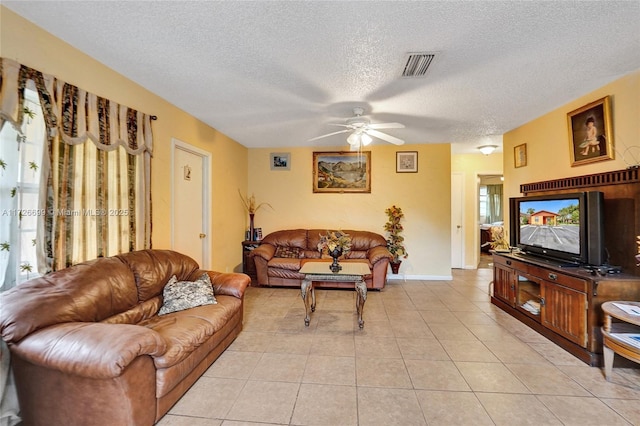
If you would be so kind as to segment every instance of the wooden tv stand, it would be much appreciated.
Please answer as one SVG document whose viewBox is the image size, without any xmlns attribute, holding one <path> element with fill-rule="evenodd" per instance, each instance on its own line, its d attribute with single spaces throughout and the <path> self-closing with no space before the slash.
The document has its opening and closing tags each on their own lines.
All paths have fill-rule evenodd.
<svg viewBox="0 0 640 426">
<path fill-rule="evenodd" d="M 560 267 L 550 261 L 511 253 L 493 253 L 493 292 L 491 302 L 591 366 L 601 366 L 603 349 L 601 328 L 604 323 L 604 315 L 601 306 L 605 301 L 620 300 L 640 300 L 640 277 L 626 274 L 607 274 L 603 276 L 579 267 Z"/>
</svg>

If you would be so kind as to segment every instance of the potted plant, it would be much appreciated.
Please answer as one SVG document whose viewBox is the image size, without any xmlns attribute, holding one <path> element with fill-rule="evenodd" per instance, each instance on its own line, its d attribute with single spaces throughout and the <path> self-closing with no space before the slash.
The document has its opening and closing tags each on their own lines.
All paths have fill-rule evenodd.
<svg viewBox="0 0 640 426">
<path fill-rule="evenodd" d="M 243 203 L 244 208 L 249 214 L 250 221 L 249 234 L 249 241 L 255 241 L 254 228 L 254 217 L 259 208 L 265 205 L 273 209 L 269 203 L 264 202 L 258 204 L 254 194 L 245 196 L 244 197 L 238 188 L 238 192 Z"/>
<path fill-rule="evenodd" d="M 350 251 L 351 247 L 351 237 L 347 234 L 341 231 L 328 231 L 326 235 L 320 235 L 320 240 L 317 246 L 318 250 L 323 254 L 327 254 L 333 258 L 333 262 L 329 268 L 335 273 L 343 268 L 338 264 L 338 258 L 342 255 Z"/>
<path fill-rule="evenodd" d="M 401 262 L 400 258 L 407 258 L 408 254 L 403 243 L 404 237 L 400 235 L 403 230 L 403 226 L 400 222 L 404 218 L 404 214 L 401 208 L 394 205 L 384 211 L 386 212 L 388 219 L 384 226 L 384 230 L 388 233 L 387 243 L 387 247 L 393 256 L 391 263 L 392 272 L 397 275 Z"/>
</svg>

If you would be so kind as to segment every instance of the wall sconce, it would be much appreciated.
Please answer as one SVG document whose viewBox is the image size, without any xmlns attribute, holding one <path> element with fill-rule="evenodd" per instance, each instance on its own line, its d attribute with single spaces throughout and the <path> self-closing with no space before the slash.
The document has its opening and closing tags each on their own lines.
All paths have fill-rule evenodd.
<svg viewBox="0 0 640 426">
<path fill-rule="evenodd" d="M 478 148 L 482 154 L 487 155 L 489 155 L 494 152 L 495 149 L 499 147 L 496 145 L 484 145 L 479 147 Z"/>
</svg>

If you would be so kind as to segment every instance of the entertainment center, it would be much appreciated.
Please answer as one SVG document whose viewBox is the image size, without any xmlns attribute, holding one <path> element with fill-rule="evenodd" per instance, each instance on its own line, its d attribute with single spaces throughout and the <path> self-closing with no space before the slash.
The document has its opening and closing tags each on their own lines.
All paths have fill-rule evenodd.
<svg viewBox="0 0 640 426">
<path fill-rule="evenodd" d="M 604 316 L 601 306 L 606 301 L 621 300 L 640 301 L 640 268 L 635 265 L 635 237 L 640 234 L 640 171 L 637 167 L 619 171 L 520 185 L 523 196 L 510 201 L 512 212 L 510 219 L 512 244 L 518 247 L 516 251 L 493 253 L 494 270 L 492 303 L 518 319 L 591 366 L 602 365 L 602 328 Z M 548 228 L 549 235 L 544 235 L 543 228 Z"/>
</svg>

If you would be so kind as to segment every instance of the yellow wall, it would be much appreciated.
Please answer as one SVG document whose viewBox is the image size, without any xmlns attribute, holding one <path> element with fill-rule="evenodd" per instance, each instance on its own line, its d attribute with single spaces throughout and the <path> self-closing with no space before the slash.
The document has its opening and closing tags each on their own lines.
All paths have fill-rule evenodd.
<svg viewBox="0 0 640 426">
<path fill-rule="evenodd" d="M 640 71 L 637 71 L 600 88 L 507 133 L 503 136 L 504 152 L 505 199 L 508 204 L 508 197 L 522 196 L 518 187 L 524 183 L 530 183 L 567 177 L 585 175 L 624 169 L 633 164 L 632 158 L 635 154 L 636 162 L 640 160 Z M 606 96 L 611 96 L 612 121 L 615 150 L 615 159 L 573 167 L 570 166 L 570 156 L 568 134 L 567 113 Z M 527 143 L 527 166 L 514 169 L 513 147 Z"/>
<path fill-rule="evenodd" d="M 400 147 L 381 143 L 371 146 L 372 190 L 370 194 L 332 194 L 312 192 L 312 173 L 313 151 L 344 151 L 347 147 L 346 140 L 343 146 L 325 148 L 251 149 L 249 153 L 249 193 L 254 193 L 258 202 L 268 202 L 274 209 L 262 208 L 256 213 L 255 226 L 263 228 L 263 234 L 282 229 L 309 228 L 350 229 L 367 230 L 384 235 L 383 225 L 386 221 L 385 209 L 393 205 L 401 207 L 406 216 L 403 222 L 406 247 L 410 257 L 404 259 L 399 273 L 418 278 L 432 279 L 450 277 L 450 191 L 451 157 L 449 144 L 407 145 Z M 418 151 L 418 173 L 395 173 L 396 155 L 397 150 Z M 291 152 L 291 171 L 271 171 L 269 161 L 271 152 Z"/>
<path fill-rule="evenodd" d="M 460 154 L 452 155 L 451 168 L 452 173 L 457 173 L 462 174 L 464 185 L 463 191 L 464 195 L 463 220 L 462 228 L 464 233 L 464 269 L 473 269 L 477 267 L 479 262 L 480 247 L 479 224 L 479 186 L 478 175 L 501 175 L 503 172 L 503 153 L 496 152 L 487 156 L 480 153 L 475 154 Z"/>
<path fill-rule="evenodd" d="M 239 144 L 152 93 L 10 11 L 0 5 L 0 54 L 86 90 L 149 114 L 158 115 L 158 120 L 153 122 L 154 148 L 152 163 L 152 184 L 153 224 L 152 243 L 154 248 L 170 248 L 171 244 L 171 191 L 171 149 L 171 139 L 176 138 L 212 154 L 212 164 L 211 189 L 213 202 L 212 223 L 212 269 L 224 271 L 234 269 L 241 261 L 240 243 L 244 230 L 244 212 L 238 198 L 237 188 L 247 188 L 247 149 Z"/>
<path fill-rule="evenodd" d="M 627 168 L 621 154 L 630 146 L 638 147 L 640 143 L 640 71 L 622 78 L 505 134 L 503 139 L 504 151 L 502 166 L 498 153 L 487 157 L 472 154 L 451 156 L 448 144 L 403 146 L 401 150 L 414 150 L 419 152 L 419 173 L 395 173 L 395 146 L 381 144 L 372 146 L 372 194 L 312 194 L 312 148 L 270 149 L 247 149 L 219 132 L 8 10 L 0 5 L 0 54 L 107 98 L 158 117 L 153 126 L 155 145 L 152 165 L 153 241 L 154 248 L 169 248 L 171 243 L 170 193 L 171 139 L 176 138 L 211 153 L 213 161 L 211 188 L 213 196 L 212 229 L 212 268 L 220 270 L 237 269 L 241 259 L 239 243 L 247 226 L 247 216 L 242 208 L 237 191 L 255 193 L 258 200 L 270 203 L 275 210 L 261 209 L 256 216 L 256 224 L 266 233 L 279 229 L 301 227 L 366 229 L 383 233 L 382 227 L 386 219 L 384 210 L 392 204 L 402 207 L 405 213 L 405 235 L 409 258 L 404 261 L 401 273 L 426 278 L 450 276 L 450 212 L 450 177 L 452 172 L 464 174 L 465 210 L 465 268 L 477 265 L 477 174 L 505 173 L 505 198 L 519 195 L 519 184 Z M 616 152 L 615 160 L 594 163 L 574 168 L 570 167 L 566 113 L 607 95 L 611 95 Z M 269 153 L 283 151 L 291 153 L 291 171 L 270 171 Z M 513 168 L 513 146 L 527 143 L 528 165 L 517 169 Z M 316 151 L 345 150 L 346 145 Z"/>
</svg>

